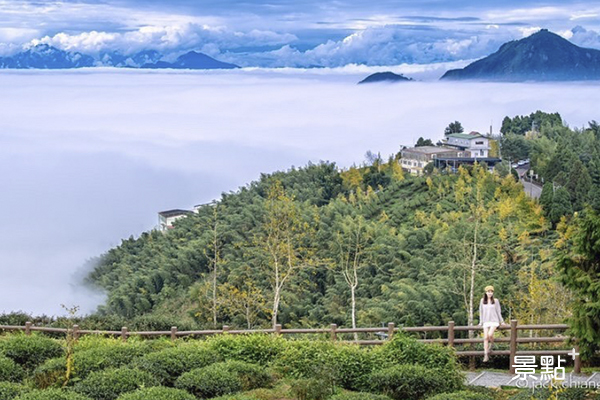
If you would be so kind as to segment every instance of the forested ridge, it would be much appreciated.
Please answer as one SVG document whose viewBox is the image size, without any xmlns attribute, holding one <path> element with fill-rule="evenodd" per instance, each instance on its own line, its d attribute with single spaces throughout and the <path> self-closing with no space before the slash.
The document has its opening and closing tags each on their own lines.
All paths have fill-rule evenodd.
<svg viewBox="0 0 600 400">
<path fill-rule="evenodd" d="M 168 320 L 180 326 L 209 328 L 227 325 L 243 328 L 268 327 L 278 322 L 287 327 L 314 327 L 335 323 L 341 326 L 377 326 L 391 321 L 406 325 L 442 325 L 453 319 L 457 324 L 478 323 L 477 308 L 483 286 L 493 284 L 502 304 L 505 318 L 516 318 L 525 323 L 560 323 L 571 317 L 578 294 L 572 291 L 556 263 L 568 256 L 565 244 L 576 239 L 579 225 L 572 212 L 580 209 L 585 216 L 584 208 L 594 201 L 593 191 L 599 187 L 587 165 L 596 161 L 599 142 L 593 128 L 578 131 L 556 123 L 554 114 L 541 114 L 550 117 L 552 123 L 541 123 L 533 134 L 507 133 L 508 140 L 527 144 L 533 167 L 552 169 L 565 149 L 557 144 L 571 140 L 572 147 L 586 145 L 591 156 L 581 162 L 593 179 L 580 204 L 571 200 L 572 208 L 552 213 L 552 202 L 546 207 L 526 196 L 520 183 L 507 171 L 487 172 L 484 165 L 460 169 L 458 174 L 448 175 L 434 171 L 424 178 L 405 175 L 394 157 L 385 162 L 377 156 L 364 165 L 340 171 L 333 163 L 310 164 L 302 168 L 262 175 L 259 179 L 200 208 L 198 213 L 180 220 L 166 234 L 155 230 L 126 240 L 97 259 L 88 280 L 108 293 L 107 303 L 99 308 L 99 315 Z M 554 180 L 555 188 L 571 189 Z"/>
</svg>

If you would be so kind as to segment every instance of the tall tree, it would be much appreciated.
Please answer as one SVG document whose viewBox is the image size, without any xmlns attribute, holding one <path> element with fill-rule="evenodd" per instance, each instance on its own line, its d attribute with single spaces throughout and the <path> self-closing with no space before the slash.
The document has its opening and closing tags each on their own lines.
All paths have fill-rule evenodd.
<svg viewBox="0 0 600 400">
<path fill-rule="evenodd" d="M 293 198 L 286 194 L 281 181 L 276 180 L 269 189 L 268 196 L 265 203 L 266 213 L 262 226 L 261 233 L 255 237 L 255 245 L 265 253 L 266 257 L 264 264 L 267 270 L 273 293 L 272 308 L 272 327 L 276 328 L 283 289 L 287 282 L 300 268 L 308 266 L 313 252 L 307 245 L 307 236 L 309 235 L 310 225 L 302 220 L 299 207 Z"/>
<path fill-rule="evenodd" d="M 562 239 L 559 243 L 559 247 L 557 251 L 557 266 L 562 275 L 562 281 L 573 293 L 576 300 L 573 304 L 573 315 L 569 321 L 572 333 L 578 340 L 584 357 L 591 357 L 600 347 L 600 215 L 595 211 L 589 208 L 578 217 L 574 219 L 574 229 L 570 231 L 568 227 L 562 230 Z"/>
<path fill-rule="evenodd" d="M 464 132 L 464 129 L 462 125 L 459 121 L 454 121 L 449 124 L 445 129 L 444 133 L 445 135 L 449 135 L 455 133 L 460 133 Z"/>
</svg>

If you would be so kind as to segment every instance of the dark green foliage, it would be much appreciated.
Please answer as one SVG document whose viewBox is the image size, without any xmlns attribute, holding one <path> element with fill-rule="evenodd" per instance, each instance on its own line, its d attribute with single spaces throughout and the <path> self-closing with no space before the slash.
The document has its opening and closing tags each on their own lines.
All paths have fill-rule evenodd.
<svg viewBox="0 0 600 400">
<path fill-rule="evenodd" d="M 35 369 L 33 375 L 33 380 L 37 388 L 44 389 L 50 387 L 61 387 L 66 379 L 66 357 L 59 357 L 57 358 L 49 359 Z"/>
<path fill-rule="evenodd" d="M 132 369 L 127 367 L 123 367 L 118 369 L 106 369 L 101 371 L 91 372 L 88 377 L 74 385 L 74 390 L 95 400 L 116 400 L 121 394 L 134 391 L 138 389 L 157 385 L 156 379 L 150 373 L 136 369 Z"/>
<path fill-rule="evenodd" d="M 22 379 L 24 375 L 24 371 L 16 362 L 9 358 L 0 355 L 0 381 L 18 382 Z"/>
<path fill-rule="evenodd" d="M 572 214 L 573 209 L 570 196 L 568 191 L 565 188 L 561 187 L 555 191 L 552 202 L 552 207 L 549 216 L 550 220 L 554 225 L 560 221 L 561 217 Z"/>
<path fill-rule="evenodd" d="M 254 334 L 250 335 L 226 335 L 214 336 L 207 341 L 207 346 L 215 351 L 225 359 L 237 360 L 264 365 L 270 364 L 286 346 L 286 342 L 282 337 L 262 334 Z"/>
<path fill-rule="evenodd" d="M 62 347 L 57 341 L 41 335 L 35 334 L 28 336 L 24 334 L 15 334 L 0 339 L 0 353 L 11 359 L 24 368 L 29 370 L 33 369 L 49 358 L 53 358 L 62 355 L 63 351 Z"/>
<path fill-rule="evenodd" d="M 596 392 L 592 390 L 583 388 L 566 388 L 559 387 L 551 389 L 545 388 L 538 388 L 534 391 L 526 388 L 508 399 L 511 400 L 546 400 L 550 398 L 552 394 L 557 395 L 557 398 L 561 400 L 584 400 L 588 399 L 591 400 L 598 397 L 589 394 Z"/>
<path fill-rule="evenodd" d="M 452 393 L 442 393 L 426 399 L 428 400 L 488 400 L 492 399 L 488 395 L 480 393 L 476 393 L 471 391 L 463 390 L 465 391 L 460 391 Z"/>
<path fill-rule="evenodd" d="M 92 371 L 99 371 L 108 368 L 116 368 L 126 365 L 139 358 L 148 352 L 148 347 L 140 343 L 131 343 L 125 344 L 117 342 L 111 342 L 111 343 L 88 349 L 81 351 L 76 351 L 74 357 L 74 375 L 80 379 L 87 377 Z"/>
<path fill-rule="evenodd" d="M 549 215 L 551 211 L 554 193 L 553 183 L 544 184 L 540 198 L 540 203 L 544 210 L 545 215 Z"/>
<path fill-rule="evenodd" d="M 163 385 L 172 386 L 178 377 L 184 373 L 195 369 L 204 367 L 212 363 L 219 361 L 222 357 L 217 351 L 204 347 L 193 344 L 191 345 L 182 345 L 178 347 L 166 349 L 158 352 L 148 354 L 138 360 L 134 364 L 140 369 L 149 372 Z"/>
<path fill-rule="evenodd" d="M 562 126 L 563 122 L 559 113 L 546 113 L 538 110 L 534 113 L 532 113 L 528 116 L 516 116 L 512 119 L 508 116 L 504 118 L 500 131 L 505 135 L 510 133 L 518 135 L 525 135 L 526 132 L 533 130 L 539 131 L 543 128 Z"/>
<path fill-rule="evenodd" d="M 23 394 L 15 398 L 15 400 L 90 400 L 90 398 L 84 395 L 67 390 L 61 389 L 48 389 L 44 390 L 34 390 Z"/>
<path fill-rule="evenodd" d="M 379 371 L 374 372 L 368 376 L 367 382 L 367 387 L 371 392 L 384 394 L 396 400 L 419 400 L 435 394 L 459 390 L 463 385 L 462 377 L 457 371 L 439 370 L 424 367 L 417 365 L 399 365 Z"/>
<path fill-rule="evenodd" d="M 20 384 L 9 382 L 0 382 L 0 400 L 12 400 L 16 397 L 29 391 L 29 389 L 24 386 Z"/>
<path fill-rule="evenodd" d="M 296 400 L 323 400 L 332 395 L 332 389 L 328 382 L 314 378 L 309 378 L 307 379 L 299 379 L 295 380 L 290 383 L 290 391 Z"/>
<path fill-rule="evenodd" d="M 600 214 L 592 209 L 586 209 L 575 221 L 576 232 L 573 238 L 557 250 L 557 267 L 561 272 L 562 282 L 571 289 L 576 300 L 572 305 L 573 314 L 569 321 L 571 332 L 578 340 L 581 347 L 582 356 L 589 357 L 595 353 L 600 347 Z"/>
<path fill-rule="evenodd" d="M 153 387 L 136 390 L 137 391 L 124 394 L 118 397 L 118 400 L 195 400 L 195 397 L 187 392 L 179 389 L 162 387 Z"/>
<path fill-rule="evenodd" d="M 432 139 L 424 139 L 423 137 L 419 137 L 415 145 L 415 147 L 428 146 L 434 146 L 434 143 L 430 140 Z"/>
<path fill-rule="evenodd" d="M 378 355 L 379 362 L 388 366 L 395 364 L 413 364 L 429 368 L 438 368 L 453 371 L 458 370 L 458 361 L 452 349 L 439 345 L 419 343 L 413 338 L 397 333 L 391 341 L 387 342 L 382 346 L 375 350 Z"/>
<path fill-rule="evenodd" d="M 343 393 L 337 394 L 329 398 L 329 400 L 390 400 L 390 397 L 383 395 L 376 394 L 363 392 L 347 392 Z"/>
<path fill-rule="evenodd" d="M 204 368 L 196 369 L 186 373 L 179 377 L 174 386 L 191 393 L 200 398 L 210 398 L 220 396 L 237 392 L 242 390 L 242 383 L 238 376 L 227 368 L 221 362 Z"/>
<path fill-rule="evenodd" d="M 464 132 L 464 129 L 462 125 L 459 121 L 454 121 L 449 124 L 445 129 L 444 134 L 447 135 L 455 133 L 460 133 Z"/>
<path fill-rule="evenodd" d="M 195 369 L 180 376 L 175 383 L 175 387 L 185 390 L 201 398 L 209 398 L 233 393 L 244 390 L 245 391 L 268 386 L 272 383 L 272 376 L 262 367 L 258 365 L 237 361 L 228 361 L 213 364 L 203 368 Z"/>
<path fill-rule="evenodd" d="M 501 140 L 502 157 L 507 160 L 511 160 L 511 162 L 515 162 L 519 160 L 523 160 L 529 157 L 530 148 L 530 144 L 528 140 L 524 137 L 519 135 L 510 134 L 508 135 L 504 135 Z"/>
</svg>

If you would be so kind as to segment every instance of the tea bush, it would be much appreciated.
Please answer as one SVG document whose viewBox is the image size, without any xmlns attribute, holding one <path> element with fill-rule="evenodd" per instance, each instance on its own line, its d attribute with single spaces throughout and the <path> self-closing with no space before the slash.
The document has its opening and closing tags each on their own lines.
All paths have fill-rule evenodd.
<svg viewBox="0 0 600 400">
<path fill-rule="evenodd" d="M 132 392 L 126 393 L 118 397 L 118 400 L 197 400 L 194 396 L 185 391 L 179 389 L 162 387 L 152 387 L 150 388 L 145 388 Z"/>
<path fill-rule="evenodd" d="M 363 392 L 348 392 L 344 393 L 340 393 L 329 398 L 329 400 L 391 400 L 390 397 L 383 395 L 369 393 Z"/>
<path fill-rule="evenodd" d="M 57 357 L 63 354 L 63 349 L 61 345 L 58 341 L 40 335 L 34 334 L 28 336 L 24 334 L 15 334 L 0 338 L 0 353 L 13 360 L 25 369 L 30 371 L 48 359 Z"/>
<path fill-rule="evenodd" d="M 374 372 L 367 377 L 368 381 L 367 385 L 368 391 L 376 393 L 384 394 L 398 400 L 419 400 L 440 393 L 456 391 L 463 388 L 463 377 L 457 372 L 438 369 L 432 369 L 417 365 L 397 365 L 397 366 Z"/>
<path fill-rule="evenodd" d="M 47 389 L 45 390 L 35 390 L 22 394 L 14 399 L 17 400 L 92 400 L 84 395 L 76 393 L 71 391 L 60 389 Z"/>
<path fill-rule="evenodd" d="M 19 395 L 25 393 L 29 391 L 29 389 L 19 384 L 11 382 L 0 382 L 0 400 L 12 400 Z"/>
<path fill-rule="evenodd" d="M 60 387 L 64 383 L 66 375 L 66 357 L 59 357 L 47 360 L 41 365 L 36 368 L 33 373 L 33 380 L 37 388 L 44 389 L 50 387 Z"/>
<path fill-rule="evenodd" d="M 273 362 L 284 349 L 287 344 L 286 340 L 278 336 L 259 334 L 253 334 L 249 335 L 222 335 L 210 337 L 207 341 L 207 345 L 216 351 L 226 360 L 236 360 L 263 365 L 267 365 Z"/>
<path fill-rule="evenodd" d="M 16 362 L 9 358 L 0 355 L 0 381 L 4 381 L 17 382 L 23 379 L 24 375 L 24 370 Z"/>
<path fill-rule="evenodd" d="M 378 364 L 384 366 L 389 367 L 399 364 L 415 364 L 430 368 L 453 370 L 460 370 L 457 358 L 452 348 L 446 347 L 436 344 L 428 344 L 422 343 L 401 333 L 396 333 L 392 340 L 374 350 L 374 355 L 378 360 Z"/>
<path fill-rule="evenodd" d="M 480 393 L 475 393 L 471 391 L 460 391 L 452 393 L 444 393 L 438 394 L 432 397 L 430 397 L 426 400 L 490 400 L 490 397 L 484 394 Z"/>
<path fill-rule="evenodd" d="M 150 373 L 136 369 L 132 369 L 125 367 L 117 369 L 109 369 L 90 373 L 88 377 L 74 385 L 74 390 L 95 400 L 113 400 L 118 398 L 121 394 L 134 391 L 141 388 L 156 386 L 156 380 Z"/>
<path fill-rule="evenodd" d="M 237 361 L 230 360 L 225 362 L 216 363 L 203 368 L 196 369 L 183 374 L 175 383 L 176 387 L 187 391 L 201 398 L 209 398 L 233 393 L 244 390 L 251 390 L 257 388 L 268 386 L 272 383 L 272 377 L 264 368 L 258 365 Z"/>
<path fill-rule="evenodd" d="M 135 364 L 139 369 L 149 372 L 158 379 L 161 384 L 171 386 L 173 385 L 176 379 L 184 373 L 195 369 L 204 367 L 215 362 L 220 361 L 220 355 L 214 350 L 194 344 L 195 345 L 183 345 L 148 354 L 136 361 Z"/>
</svg>

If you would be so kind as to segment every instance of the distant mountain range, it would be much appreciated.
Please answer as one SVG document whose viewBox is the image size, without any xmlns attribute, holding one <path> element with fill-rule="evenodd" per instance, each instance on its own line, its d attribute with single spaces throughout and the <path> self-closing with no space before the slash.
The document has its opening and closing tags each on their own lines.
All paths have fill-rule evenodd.
<svg viewBox="0 0 600 400">
<path fill-rule="evenodd" d="M 542 30 L 524 39 L 509 42 L 502 45 L 498 51 L 463 68 L 447 71 L 440 79 L 449 80 L 537 81 L 595 80 L 600 79 L 600 50 L 579 47 L 558 35 L 543 29 Z"/>
<path fill-rule="evenodd" d="M 78 52 L 65 51 L 46 44 L 40 44 L 8 57 L 0 57 L 0 68 L 23 69 L 67 69 L 100 66 L 127 67 L 132 68 L 164 68 L 187 69 L 230 69 L 239 67 L 233 64 L 225 63 L 217 60 L 202 53 L 192 51 L 182 55 L 173 63 L 161 61 L 163 55 L 154 50 L 147 50 L 131 55 L 123 55 L 118 52 L 103 53 L 97 58 Z"/>
<path fill-rule="evenodd" d="M 369 75 L 364 79 L 357 83 L 360 84 L 380 82 L 401 82 L 412 81 L 412 79 L 406 77 L 401 74 L 396 74 L 387 70 L 386 72 L 380 72 Z"/>
</svg>

